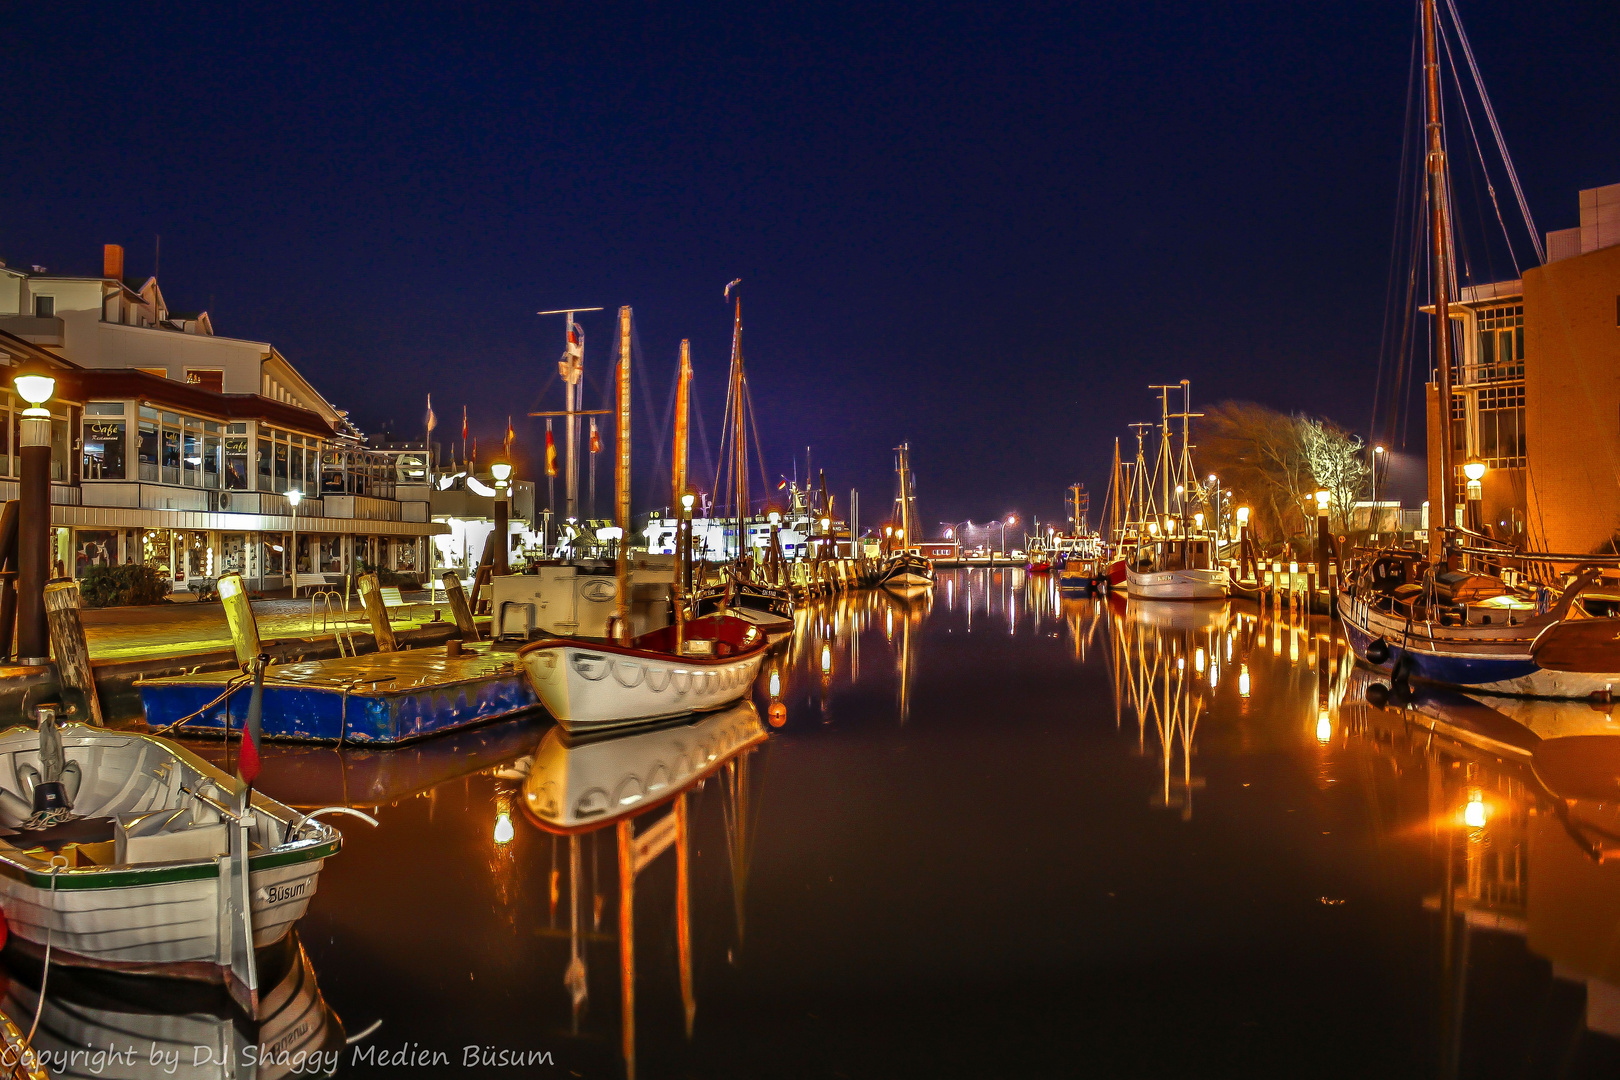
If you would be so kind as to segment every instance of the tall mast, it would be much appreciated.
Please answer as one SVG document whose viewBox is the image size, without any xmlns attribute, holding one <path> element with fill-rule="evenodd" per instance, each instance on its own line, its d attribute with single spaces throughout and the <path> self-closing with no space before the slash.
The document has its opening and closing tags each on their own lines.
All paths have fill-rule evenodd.
<svg viewBox="0 0 1620 1080">
<path fill-rule="evenodd" d="M 1154 426 L 1147 423 L 1137 423 L 1129 425 L 1136 431 L 1138 446 L 1133 473 L 1132 483 L 1136 496 L 1136 528 L 1139 541 L 1145 530 L 1150 493 L 1151 474 L 1147 472 L 1145 458 L 1145 433 Z"/>
<path fill-rule="evenodd" d="M 738 543 L 738 559 L 746 555 L 746 523 L 748 496 L 746 444 L 745 403 L 744 397 L 745 385 L 741 347 L 740 295 L 736 301 L 731 360 L 731 390 L 733 405 L 733 454 L 734 490 Z"/>
<path fill-rule="evenodd" d="M 1110 484 L 1111 488 L 1110 507 L 1111 518 L 1110 531 L 1110 538 L 1117 542 L 1122 535 L 1121 530 L 1120 510 L 1122 499 L 1122 472 L 1119 441 L 1117 436 L 1115 440 Z"/>
<path fill-rule="evenodd" d="M 563 315 L 565 322 L 565 349 L 558 366 L 565 390 L 565 490 L 566 516 L 571 519 L 578 519 L 578 417 L 582 415 L 583 395 L 583 353 L 584 331 L 573 319 L 576 314 L 603 310 L 597 307 L 580 309 L 563 309 L 538 312 L 539 315 Z"/>
<path fill-rule="evenodd" d="M 620 533 L 616 548 L 616 579 L 617 587 L 615 600 L 616 636 L 620 644 L 628 644 L 630 637 L 630 615 L 628 569 L 628 551 L 631 535 L 631 490 L 631 306 L 620 307 L 619 317 L 620 359 L 617 377 L 617 458 L 615 474 L 616 492 L 616 524 Z"/>
<path fill-rule="evenodd" d="M 1173 386 L 1169 385 L 1157 385 L 1150 388 L 1161 390 L 1161 442 L 1159 454 L 1155 469 L 1162 477 L 1162 505 L 1159 509 L 1168 517 L 1171 513 L 1171 474 L 1174 468 L 1172 456 L 1168 406 L 1168 391 L 1181 388 L 1178 384 Z"/>
<path fill-rule="evenodd" d="M 688 486 L 689 422 L 689 389 L 692 376 L 689 340 L 684 338 L 680 345 L 673 452 L 672 457 L 672 511 L 679 515 L 681 507 L 681 498 Z"/>
<path fill-rule="evenodd" d="M 1428 199 L 1432 266 L 1431 281 L 1434 312 L 1434 344 L 1438 391 L 1439 465 L 1438 490 L 1431 470 L 1431 510 L 1430 531 L 1431 558 L 1437 561 L 1444 553 L 1446 533 L 1455 527 L 1453 451 L 1451 429 L 1451 412 L 1453 403 L 1451 331 L 1449 314 L 1450 272 L 1448 253 L 1449 228 L 1446 175 L 1447 167 L 1441 127 L 1439 67 L 1437 61 L 1435 0 L 1422 0 L 1422 28 L 1427 91 L 1426 100 Z M 1439 526 L 1433 518 L 1436 510 L 1439 515 Z"/>
</svg>

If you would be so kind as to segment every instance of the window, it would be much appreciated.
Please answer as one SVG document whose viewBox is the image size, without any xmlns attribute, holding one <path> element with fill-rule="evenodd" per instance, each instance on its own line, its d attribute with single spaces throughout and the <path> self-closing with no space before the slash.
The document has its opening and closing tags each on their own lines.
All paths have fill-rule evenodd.
<svg viewBox="0 0 1620 1080">
<path fill-rule="evenodd" d="M 1459 456 L 1467 454 L 1467 418 L 1466 395 L 1459 393 L 1455 393 L 1452 400 L 1451 422 L 1452 446 L 1454 453 Z"/>
<path fill-rule="evenodd" d="M 1478 456 L 1493 468 L 1524 467 L 1526 454 L 1524 422 L 1525 392 L 1522 386 L 1484 387 L 1479 391 L 1478 406 L 1479 423 Z"/>
<path fill-rule="evenodd" d="M 275 465 L 274 486 L 275 492 L 285 492 L 287 488 L 288 464 L 288 448 L 286 443 L 278 440 L 274 445 L 274 461 Z"/>
<path fill-rule="evenodd" d="M 139 422 L 138 431 L 138 446 L 139 480 L 155 482 L 159 480 L 159 428 L 155 421 L 142 418 Z M 142 409 L 143 417 L 147 410 Z"/>
<path fill-rule="evenodd" d="M 179 429 L 179 416 L 171 413 L 162 413 L 162 432 L 161 481 L 167 484 L 179 484 L 181 464 L 181 433 Z"/>
<path fill-rule="evenodd" d="M 198 422 L 188 418 L 183 435 L 183 478 L 186 486 L 201 486 L 201 469 L 203 462 L 200 427 Z"/>
<path fill-rule="evenodd" d="M 271 432 L 267 429 L 260 427 L 256 441 L 256 456 L 257 490 L 268 491 L 272 490 L 272 445 L 270 440 Z"/>
<path fill-rule="evenodd" d="M 122 418 L 113 420 L 96 418 L 84 420 L 81 465 L 82 477 L 86 480 L 126 480 L 125 463 L 125 445 L 126 425 Z"/>
<path fill-rule="evenodd" d="M 54 318 L 54 296 L 35 296 L 34 301 L 34 314 L 36 318 Z"/>
<path fill-rule="evenodd" d="M 85 403 L 84 414 L 92 416 L 122 416 L 126 410 L 123 402 L 92 402 Z"/>
<path fill-rule="evenodd" d="M 229 490 L 246 490 L 248 486 L 248 454 L 249 440 L 245 435 L 229 434 L 224 438 L 225 472 L 225 487 Z"/>
<path fill-rule="evenodd" d="M 204 369 L 187 367 L 184 371 L 186 382 L 214 393 L 223 393 L 223 369 Z"/>
<path fill-rule="evenodd" d="M 1522 378 L 1524 374 L 1524 341 L 1523 308 L 1522 304 L 1481 309 L 1477 316 L 1479 381 L 1498 381 Z"/>
<path fill-rule="evenodd" d="M 218 425 L 205 423 L 204 445 L 202 469 L 203 475 L 203 487 L 210 489 L 219 489 L 221 480 L 221 435 L 209 433 L 218 431 Z"/>
</svg>

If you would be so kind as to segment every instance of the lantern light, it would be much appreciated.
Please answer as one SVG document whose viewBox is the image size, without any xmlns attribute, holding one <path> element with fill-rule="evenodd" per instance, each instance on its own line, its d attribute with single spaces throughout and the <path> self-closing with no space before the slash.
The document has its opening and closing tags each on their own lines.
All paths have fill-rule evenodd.
<svg viewBox="0 0 1620 1080">
<path fill-rule="evenodd" d="M 290 504 L 296 509 L 301 502 L 303 495 L 300 489 L 292 488 L 287 491 L 286 496 Z"/>
<path fill-rule="evenodd" d="M 820 520 L 821 527 L 823 531 L 827 531 L 830 527 L 831 522 L 828 517 L 822 517 Z"/>
<path fill-rule="evenodd" d="M 1476 458 L 1465 463 L 1463 467 L 1464 474 L 1469 481 L 1478 482 L 1482 480 L 1487 471 L 1487 465 Z"/>
<path fill-rule="evenodd" d="M 767 520 L 773 527 L 779 525 L 781 518 L 781 513 L 773 508 L 767 515 Z"/>
<path fill-rule="evenodd" d="M 1240 506 L 1237 510 L 1237 518 L 1239 526 L 1247 526 L 1250 516 L 1250 508 L 1246 506 Z"/>
<path fill-rule="evenodd" d="M 1202 530 L 1205 516 L 1202 512 L 1199 512 L 1194 514 L 1195 525 L 1197 529 Z"/>
<path fill-rule="evenodd" d="M 515 830 L 508 813 L 503 811 L 498 813 L 494 829 L 494 841 L 498 844 L 507 844 L 514 838 Z"/>
<path fill-rule="evenodd" d="M 30 363 L 22 366 L 13 377 L 13 384 L 18 394 L 32 406 L 31 412 L 38 410 L 34 415 L 45 412 L 42 407 L 54 394 L 56 379 L 49 368 L 40 363 Z"/>
<path fill-rule="evenodd" d="M 1315 494 L 1315 500 L 1319 514 L 1327 510 L 1329 502 L 1331 496 L 1329 491 L 1325 489 L 1320 489 Z"/>
<path fill-rule="evenodd" d="M 511 477 L 513 470 L 513 466 L 509 461 L 499 460 L 491 464 L 491 474 L 498 483 L 503 484 Z"/>
<path fill-rule="evenodd" d="M 696 498 L 693 493 L 687 492 L 681 496 L 681 501 L 683 508 L 690 511 L 694 505 Z"/>
<path fill-rule="evenodd" d="M 1464 809 L 1464 822 L 1469 828 L 1480 829 L 1486 825 L 1488 814 L 1486 806 L 1483 800 L 1483 792 L 1478 788 L 1470 790 L 1469 800 Z"/>
<path fill-rule="evenodd" d="M 1316 728 L 1316 738 L 1319 743 L 1324 744 L 1330 742 L 1332 735 L 1332 729 L 1331 720 L 1327 709 L 1323 708 L 1319 710 Z"/>
</svg>

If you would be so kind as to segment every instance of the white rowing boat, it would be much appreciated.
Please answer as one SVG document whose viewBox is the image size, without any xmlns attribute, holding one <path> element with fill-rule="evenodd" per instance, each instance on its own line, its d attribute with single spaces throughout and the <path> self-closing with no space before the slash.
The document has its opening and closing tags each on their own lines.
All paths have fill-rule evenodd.
<svg viewBox="0 0 1620 1080">
<path fill-rule="evenodd" d="M 560 725 L 571 732 L 613 728 L 633 723 L 650 722 L 724 708 L 749 694 L 767 647 L 765 635 L 755 626 L 728 615 L 713 615 L 687 622 L 681 650 L 674 649 L 674 627 L 667 627 L 637 639 L 630 645 L 562 639 L 541 640 L 521 648 L 517 655 L 537 695 Z"/>
<path fill-rule="evenodd" d="M 0 733 L 0 902 L 13 939 L 28 953 L 50 952 L 50 963 L 223 983 L 250 1014 L 258 1010 L 255 951 L 281 941 L 308 908 L 324 860 L 339 851 L 342 839 L 333 828 L 253 791 L 251 812 L 242 814 L 242 784 L 171 741 L 152 736 L 73 724 L 58 729 L 46 718 L 40 730 L 18 725 Z"/>
</svg>

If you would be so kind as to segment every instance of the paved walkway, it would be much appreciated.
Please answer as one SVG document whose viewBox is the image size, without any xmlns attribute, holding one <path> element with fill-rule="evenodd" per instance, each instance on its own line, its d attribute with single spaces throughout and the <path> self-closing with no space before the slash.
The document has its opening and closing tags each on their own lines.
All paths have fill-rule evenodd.
<svg viewBox="0 0 1620 1080">
<path fill-rule="evenodd" d="M 221 603 L 187 602 L 83 611 L 83 621 L 93 659 L 128 659 L 146 656 L 200 652 L 231 647 L 232 643 Z M 335 610 L 328 619 L 324 604 L 317 604 L 314 621 L 310 616 L 310 602 L 306 599 L 274 598 L 252 602 L 262 639 L 327 635 L 340 630 L 369 631 L 369 624 L 358 599 L 352 600 L 350 611 Z M 394 626 L 401 629 L 433 621 L 436 610 L 440 619 L 452 619 L 447 603 L 430 605 L 424 592 L 403 594 L 407 602 L 417 602 L 409 620 L 395 617 Z"/>
</svg>

